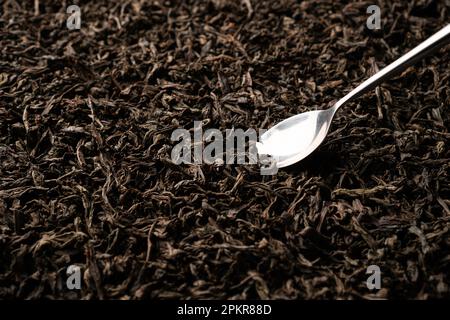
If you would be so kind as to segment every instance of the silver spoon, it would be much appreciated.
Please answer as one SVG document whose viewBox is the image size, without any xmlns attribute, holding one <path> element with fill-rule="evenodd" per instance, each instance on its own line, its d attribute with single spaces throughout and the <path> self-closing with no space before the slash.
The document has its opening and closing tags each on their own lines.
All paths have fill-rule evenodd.
<svg viewBox="0 0 450 320">
<path fill-rule="evenodd" d="M 259 154 L 264 155 L 270 155 L 278 168 L 285 167 L 295 163 L 305 158 L 317 148 L 322 142 L 326 136 L 334 115 L 339 108 L 349 101 L 358 97 L 399 73 L 418 60 L 424 57 L 449 42 L 450 38 L 450 24 L 445 27 L 409 52 L 390 64 L 362 83 L 341 99 L 331 108 L 324 110 L 320 110 L 306 112 L 296 115 L 284 120 L 268 130 L 260 137 L 260 141 L 256 144 Z"/>
</svg>

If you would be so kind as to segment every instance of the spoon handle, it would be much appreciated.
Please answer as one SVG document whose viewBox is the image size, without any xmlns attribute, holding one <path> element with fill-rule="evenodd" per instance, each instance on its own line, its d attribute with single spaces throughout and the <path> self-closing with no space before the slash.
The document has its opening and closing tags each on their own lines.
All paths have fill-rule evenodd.
<svg viewBox="0 0 450 320">
<path fill-rule="evenodd" d="M 356 98 L 373 89 L 381 83 L 389 79 L 395 75 L 401 72 L 418 60 L 428 55 L 437 49 L 450 42 L 450 24 L 449 24 L 413 49 L 366 80 L 337 102 L 334 107 L 336 110 L 344 104 L 352 99 Z"/>
</svg>

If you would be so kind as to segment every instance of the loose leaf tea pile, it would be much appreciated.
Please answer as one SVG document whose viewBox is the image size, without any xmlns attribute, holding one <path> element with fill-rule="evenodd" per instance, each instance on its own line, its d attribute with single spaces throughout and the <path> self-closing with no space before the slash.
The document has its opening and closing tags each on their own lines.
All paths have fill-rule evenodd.
<svg viewBox="0 0 450 320">
<path fill-rule="evenodd" d="M 205 128 L 230 129 L 267 128 L 288 117 L 309 110 L 324 109 L 374 73 L 449 23 L 450 5 L 447 0 L 381 1 L 381 30 L 371 30 L 366 27 L 368 1 L 219 0 L 203 1 L 76 1 L 72 3 L 38 0 L 34 1 L 1 1 L 0 19 L 0 297 L 87 299 L 199 298 L 280 299 L 430 298 L 449 297 L 450 243 L 449 131 L 450 73 L 449 46 L 404 71 L 400 76 L 338 111 L 325 143 L 310 157 L 271 176 L 262 176 L 257 165 L 214 164 L 176 165 L 171 162 L 171 133 L 178 128 L 192 130 L 194 121 L 202 120 Z M 82 290 L 68 290 L 66 271 L 71 264 L 82 268 Z M 81 30 L 68 30 L 66 8 L 73 3 L 81 8 Z M 368 266 L 377 264 L 381 271 L 381 290 L 369 290 L 366 285 Z"/>
</svg>

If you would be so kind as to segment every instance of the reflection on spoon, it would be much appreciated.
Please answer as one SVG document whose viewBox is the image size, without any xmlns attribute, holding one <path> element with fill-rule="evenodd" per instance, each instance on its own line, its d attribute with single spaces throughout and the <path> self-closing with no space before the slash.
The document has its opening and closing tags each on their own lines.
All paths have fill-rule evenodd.
<svg viewBox="0 0 450 320">
<path fill-rule="evenodd" d="M 323 116 L 334 112 L 333 108 L 323 111 L 313 111 L 300 114 L 289 118 L 281 122 L 266 132 L 260 137 L 260 141 L 256 145 L 259 154 L 267 154 L 272 156 L 278 168 L 284 167 L 292 164 L 308 156 L 322 141 L 326 137 L 330 122 L 325 121 L 329 118 Z"/>
</svg>

